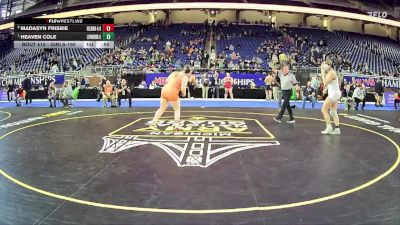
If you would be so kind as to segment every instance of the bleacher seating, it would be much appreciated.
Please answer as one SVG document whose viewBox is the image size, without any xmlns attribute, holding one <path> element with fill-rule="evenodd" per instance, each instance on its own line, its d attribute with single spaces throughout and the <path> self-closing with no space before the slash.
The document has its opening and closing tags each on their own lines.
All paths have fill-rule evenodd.
<svg viewBox="0 0 400 225">
<path fill-rule="evenodd" d="M 246 60 L 252 60 L 256 53 L 257 48 L 259 48 L 262 42 L 267 39 L 275 37 L 267 26 L 258 26 L 244 25 L 240 26 L 230 25 L 223 25 L 216 28 L 216 32 L 217 36 L 221 36 L 217 40 L 216 50 L 218 54 L 226 54 L 229 61 L 234 61 L 232 62 L 237 64 L 239 59 L 229 59 L 229 55 L 233 52 L 239 53 L 241 59 Z M 230 45 L 234 46 L 234 50 L 229 50 Z M 262 66 L 266 67 L 265 61 L 263 61 Z"/>
<path fill-rule="evenodd" d="M 376 73 L 381 73 L 385 71 L 391 73 L 398 72 L 400 61 L 400 44 L 388 38 L 340 31 L 330 32 L 326 30 L 294 27 L 276 29 L 266 25 L 229 25 L 218 25 L 214 29 L 217 56 L 223 53 L 228 64 L 231 61 L 236 64 L 240 61 L 251 61 L 255 58 L 262 60 L 259 66 L 263 69 L 270 69 L 271 53 L 264 50 L 273 46 L 272 51 L 282 52 L 289 56 L 296 54 L 296 65 L 300 67 L 318 66 L 319 61 L 315 62 L 309 59 L 314 58 L 316 50 L 321 58 L 333 54 L 338 58 L 341 64 L 344 59 L 348 61 L 353 71 L 362 68 L 367 68 L 365 72 Z M 162 68 L 175 68 L 181 65 L 201 61 L 204 51 L 206 40 L 211 34 L 204 24 L 174 24 L 168 26 L 160 25 L 149 26 L 144 29 L 137 27 L 119 27 L 115 28 L 116 38 L 116 44 L 119 48 L 122 42 L 127 43 L 127 48 L 117 49 L 117 55 L 113 55 L 113 51 L 98 49 L 54 49 L 50 50 L 30 49 L 12 49 L 11 39 L 0 41 L 0 72 L 11 70 L 16 71 L 33 71 L 48 72 L 55 61 L 60 71 L 78 69 L 84 66 L 93 64 L 100 65 L 126 65 L 131 68 L 146 68 L 150 65 Z M 128 44 L 131 37 L 140 30 L 140 36 Z M 67 65 L 75 61 L 79 65 L 75 68 Z M 234 58 L 230 57 L 233 51 L 240 57 Z M 231 44 L 235 50 L 228 50 Z M 168 47 L 166 46 L 168 42 L 172 44 Z M 116 58 L 109 60 L 107 57 Z"/>
<path fill-rule="evenodd" d="M 160 54 L 166 52 L 165 48 L 168 41 L 171 42 L 171 47 L 174 48 L 173 55 L 173 62 L 164 64 L 163 67 L 167 67 L 174 66 L 178 61 L 178 64 L 189 64 L 191 60 L 195 61 L 200 59 L 201 55 L 195 53 L 195 50 L 204 50 L 204 45 L 206 37 L 206 31 L 203 24 L 175 24 L 168 26 L 153 26 L 144 31 L 138 39 L 130 43 L 128 46 L 138 51 L 143 48 L 147 52 L 149 52 L 157 50 Z M 146 61 L 135 61 L 133 67 L 137 68 L 137 67 L 146 65 Z M 189 55 L 184 49 L 186 47 L 193 48 L 193 53 Z M 145 60 L 150 60 L 151 56 L 151 52 L 148 58 Z M 195 40 L 201 40 L 199 42 Z"/>
</svg>

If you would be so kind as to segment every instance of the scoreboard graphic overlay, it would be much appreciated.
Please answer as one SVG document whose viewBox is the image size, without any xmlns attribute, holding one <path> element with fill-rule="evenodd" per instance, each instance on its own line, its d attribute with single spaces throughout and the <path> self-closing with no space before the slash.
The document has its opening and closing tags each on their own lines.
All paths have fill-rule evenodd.
<svg viewBox="0 0 400 225">
<path fill-rule="evenodd" d="M 16 18 L 14 28 L 15 35 L 14 44 L 14 48 L 104 48 L 102 49 L 114 48 L 115 33 L 114 32 L 114 22 L 112 18 L 106 18 L 96 19 L 92 18 L 76 19 L 54 19 L 20 18 Z"/>
</svg>

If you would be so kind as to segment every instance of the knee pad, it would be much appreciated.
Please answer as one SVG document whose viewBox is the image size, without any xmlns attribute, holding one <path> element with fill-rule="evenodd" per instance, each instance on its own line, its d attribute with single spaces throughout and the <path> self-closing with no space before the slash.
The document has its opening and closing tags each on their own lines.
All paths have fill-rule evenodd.
<svg viewBox="0 0 400 225">
<path fill-rule="evenodd" d="M 334 117 L 338 117 L 337 110 L 332 110 L 331 108 L 330 113 L 331 117 L 336 118 Z"/>
</svg>

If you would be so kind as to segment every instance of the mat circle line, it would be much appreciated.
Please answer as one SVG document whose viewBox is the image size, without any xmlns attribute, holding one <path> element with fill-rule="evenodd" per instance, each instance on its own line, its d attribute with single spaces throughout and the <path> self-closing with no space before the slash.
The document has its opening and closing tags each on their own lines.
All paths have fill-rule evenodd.
<svg viewBox="0 0 400 225">
<path fill-rule="evenodd" d="M 3 121 L 11 117 L 12 114 L 8 112 L 4 111 L 0 111 L 0 113 L 8 114 L 7 115 L 5 118 L 1 119 L 0 120 L 1 121 Z"/>
<path fill-rule="evenodd" d="M 387 136 L 378 132 L 360 126 L 344 123 L 339 123 L 342 125 L 366 131 L 382 137 L 394 146 L 397 151 L 397 157 L 394 163 L 390 168 L 380 175 L 371 180 L 356 187 L 337 193 L 326 196 L 304 201 L 289 203 L 278 205 L 235 208 L 211 209 L 176 209 L 127 206 L 108 204 L 78 199 L 46 191 L 29 185 L 13 177 L 0 168 L 0 174 L 12 182 L 20 186 L 35 192 L 54 198 L 85 205 L 112 209 L 143 212 L 160 213 L 189 214 L 212 214 L 233 213 L 257 211 L 265 211 L 290 208 L 314 204 L 330 200 L 351 194 L 366 188 L 378 182 L 393 172 L 400 165 L 400 147 L 397 143 Z M 118 113 L 100 114 L 84 116 L 80 116 L 53 120 L 33 124 L 13 130 L 1 136 L 0 137 L 0 141 L 6 137 L 18 131 L 37 126 L 57 122 L 77 119 L 97 117 L 107 116 L 122 115 L 153 114 L 153 112 L 131 112 L 129 113 Z M 234 112 L 212 111 L 185 111 L 185 113 L 218 113 L 241 114 L 265 116 L 275 116 L 275 114 L 248 112 Z M 295 118 L 301 119 L 319 121 L 323 121 L 325 120 L 309 117 L 303 117 L 299 116 Z"/>
</svg>

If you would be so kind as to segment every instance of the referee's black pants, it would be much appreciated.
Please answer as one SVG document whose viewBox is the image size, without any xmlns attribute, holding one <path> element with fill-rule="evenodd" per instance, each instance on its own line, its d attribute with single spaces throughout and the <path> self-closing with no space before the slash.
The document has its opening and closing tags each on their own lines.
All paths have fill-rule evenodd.
<svg viewBox="0 0 400 225">
<path fill-rule="evenodd" d="M 283 115 L 285 111 L 285 109 L 287 109 L 290 117 L 290 119 L 294 119 L 292 110 L 290 106 L 290 99 L 292 95 L 292 91 L 291 89 L 289 90 L 282 90 L 282 93 L 283 103 L 281 107 L 281 111 L 279 113 L 277 117 L 277 119 L 282 119 Z"/>
</svg>

